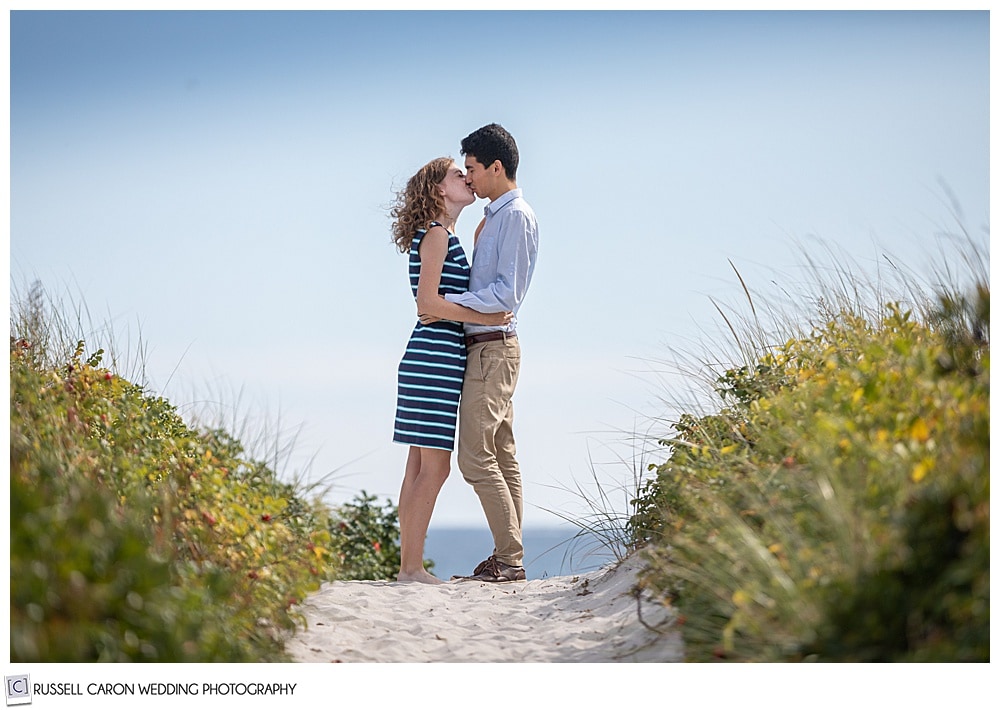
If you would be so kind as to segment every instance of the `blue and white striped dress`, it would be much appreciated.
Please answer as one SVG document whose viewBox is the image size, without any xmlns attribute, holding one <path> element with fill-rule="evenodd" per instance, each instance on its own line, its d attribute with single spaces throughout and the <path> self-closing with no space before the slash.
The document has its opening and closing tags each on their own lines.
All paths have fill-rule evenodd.
<svg viewBox="0 0 1000 710">
<path fill-rule="evenodd" d="M 428 325 L 417 323 L 412 333 L 398 369 L 398 393 L 393 442 L 416 446 L 454 451 L 458 407 L 463 383 L 466 360 L 466 349 L 462 322 L 441 320 Z M 458 238 L 449 231 L 448 248 L 442 269 L 439 294 L 462 293 L 468 290 L 470 265 Z M 419 247 L 426 230 L 417 230 L 409 252 L 409 277 L 413 293 L 416 298 L 421 264 Z"/>
</svg>

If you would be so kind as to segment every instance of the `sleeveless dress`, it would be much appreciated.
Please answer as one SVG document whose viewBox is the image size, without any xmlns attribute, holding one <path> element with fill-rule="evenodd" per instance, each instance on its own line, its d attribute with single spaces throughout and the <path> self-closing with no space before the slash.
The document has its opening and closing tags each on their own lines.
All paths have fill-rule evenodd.
<svg viewBox="0 0 1000 710">
<path fill-rule="evenodd" d="M 418 322 L 411 335 L 398 368 L 398 391 L 393 442 L 415 446 L 454 451 L 458 407 L 464 378 L 466 355 L 463 323 L 441 320 L 427 325 Z M 458 238 L 449 231 L 448 248 L 443 265 L 438 294 L 463 293 L 469 288 L 470 265 Z M 414 298 L 417 292 L 421 264 L 418 248 L 427 230 L 417 230 L 409 252 L 409 278 Z"/>
</svg>

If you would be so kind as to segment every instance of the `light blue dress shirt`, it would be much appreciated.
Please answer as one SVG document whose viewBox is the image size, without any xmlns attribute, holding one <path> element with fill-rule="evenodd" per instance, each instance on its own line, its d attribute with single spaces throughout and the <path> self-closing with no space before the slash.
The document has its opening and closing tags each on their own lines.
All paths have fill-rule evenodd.
<svg viewBox="0 0 1000 710">
<path fill-rule="evenodd" d="M 515 316 L 506 328 L 465 323 L 464 328 L 467 335 L 502 330 L 514 333 L 516 325 L 516 314 L 526 294 L 537 260 L 538 238 L 537 220 L 532 209 L 523 198 L 521 189 L 515 188 L 492 201 L 485 207 L 485 223 L 474 246 L 468 293 L 446 294 L 448 300 L 484 313 L 513 312 Z"/>
</svg>

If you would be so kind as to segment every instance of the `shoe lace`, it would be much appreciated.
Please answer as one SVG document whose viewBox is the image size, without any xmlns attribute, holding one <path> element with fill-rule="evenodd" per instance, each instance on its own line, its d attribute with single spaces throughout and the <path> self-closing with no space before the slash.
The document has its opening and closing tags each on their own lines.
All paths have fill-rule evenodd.
<svg viewBox="0 0 1000 710">
<path fill-rule="evenodd" d="M 495 556 L 491 555 L 491 556 L 477 565 L 473 572 L 473 575 L 479 575 L 491 568 L 491 564 L 496 562 Z"/>
<path fill-rule="evenodd" d="M 501 563 L 497 560 L 495 556 L 492 556 L 483 562 L 484 568 L 484 573 L 487 573 L 493 576 L 500 576 L 501 572 Z"/>
</svg>

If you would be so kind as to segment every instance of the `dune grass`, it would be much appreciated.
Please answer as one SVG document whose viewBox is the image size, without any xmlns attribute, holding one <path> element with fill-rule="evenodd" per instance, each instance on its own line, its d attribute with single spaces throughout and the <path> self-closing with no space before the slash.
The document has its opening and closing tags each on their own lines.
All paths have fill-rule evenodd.
<svg viewBox="0 0 1000 710">
<path fill-rule="evenodd" d="M 270 455 L 254 456 L 234 434 L 222 427 L 186 422 L 173 404 L 120 373 L 143 374 L 142 348 L 123 361 L 104 348 L 115 344 L 85 323 L 84 311 L 49 299 L 38 283 L 12 299 L 10 353 L 11 661 L 18 662 L 133 661 L 284 661 L 282 639 L 300 620 L 295 605 L 325 580 L 339 578 L 391 578 L 398 569 L 398 532 L 393 505 L 382 505 L 363 492 L 353 503 L 331 507 L 295 477 L 283 476 L 273 467 L 284 447 L 275 443 Z M 88 351 L 86 339 L 102 340 L 108 345 Z"/>
<path fill-rule="evenodd" d="M 962 269 L 942 268 L 928 284 L 886 258 L 886 272 L 868 276 L 849 264 L 810 259 L 811 290 L 766 303 L 740 280 L 746 300 L 744 311 L 717 308 L 732 339 L 726 354 L 714 342 L 697 371 L 709 385 L 716 406 L 679 415 L 659 441 L 670 450 L 666 462 L 651 467 L 629 525 L 648 565 L 642 581 L 678 608 L 689 661 L 989 661 L 989 303 L 988 248 L 963 235 L 954 240 Z"/>
</svg>

